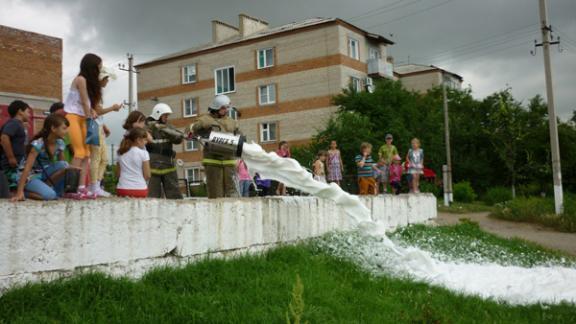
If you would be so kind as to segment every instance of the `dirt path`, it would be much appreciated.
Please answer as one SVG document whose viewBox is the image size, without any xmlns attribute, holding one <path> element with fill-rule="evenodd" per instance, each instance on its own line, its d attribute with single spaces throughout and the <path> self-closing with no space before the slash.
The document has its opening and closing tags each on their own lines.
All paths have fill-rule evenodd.
<svg viewBox="0 0 576 324">
<path fill-rule="evenodd" d="M 487 212 L 462 214 L 456 214 L 439 212 L 438 217 L 436 222 L 441 225 L 448 225 L 457 224 L 460 218 L 467 218 L 478 223 L 483 230 L 505 238 L 511 238 L 515 237 L 534 242 L 548 248 L 560 250 L 576 257 L 576 233 L 566 233 L 558 232 L 542 226 L 534 224 L 513 222 L 489 218 Z"/>
</svg>

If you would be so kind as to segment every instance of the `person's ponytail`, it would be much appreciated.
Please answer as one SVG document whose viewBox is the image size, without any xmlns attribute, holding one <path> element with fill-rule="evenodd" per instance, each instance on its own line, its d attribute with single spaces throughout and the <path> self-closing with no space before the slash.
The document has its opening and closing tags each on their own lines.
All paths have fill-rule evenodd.
<svg viewBox="0 0 576 324">
<path fill-rule="evenodd" d="M 148 135 L 147 131 L 141 128 L 132 128 L 127 135 L 125 135 L 123 139 L 117 152 L 119 154 L 117 155 L 122 155 L 129 151 L 131 147 L 135 145 L 137 139 L 142 138 L 146 139 Z"/>
</svg>

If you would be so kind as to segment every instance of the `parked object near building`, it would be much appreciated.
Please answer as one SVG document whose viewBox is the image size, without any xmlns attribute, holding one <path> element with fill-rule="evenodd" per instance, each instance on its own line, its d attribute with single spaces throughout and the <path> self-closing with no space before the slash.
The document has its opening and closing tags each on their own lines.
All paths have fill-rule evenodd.
<svg viewBox="0 0 576 324">
<path fill-rule="evenodd" d="M 323 128 L 336 111 L 331 98 L 350 86 L 357 91 L 363 91 L 373 84 L 372 78 L 393 78 L 392 65 L 388 62 L 387 49 L 393 42 L 381 36 L 363 30 L 343 20 L 335 18 L 314 18 L 277 27 L 271 27 L 263 20 L 240 14 L 238 27 L 218 21 L 212 21 L 212 42 L 137 65 L 138 71 L 138 108 L 147 115 L 158 101 L 165 102 L 174 108 L 173 125 L 183 128 L 197 121 L 199 116 L 207 112 L 206 108 L 216 95 L 228 95 L 238 110 L 229 110 L 229 118 L 238 120 L 238 124 L 244 135 L 258 143 L 268 150 L 274 150 L 280 141 L 287 141 L 291 147 L 307 143 L 318 130 Z M 198 183 L 204 178 L 200 143 L 194 140 L 187 140 L 177 151 L 177 157 L 185 162 L 182 171 L 191 183 Z"/>
<path fill-rule="evenodd" d="M 31 136 L 37 131 L 41 129 L 45 118 L 44 112 L 48 111 L 53 103 L 61 101 L 62 93 L 62 39 L 12 28 L 0 24 L 0 70 L 2 74 L 0 78 L 0 126 L 4 124 L 9 118 L 7 107 L 13 100 L 22 100 L 29 104 L 32 109 L 29 117 L 28 132 Z"/>
<path fill-rule="evenodd" d="M 456 89 L 460 89 L 463 81 L 463 78 L 459 75 L 455 73 L 447 71 L 441 68 L 431 65 L 409 64 L 399 65 L 394 67 L 394 71 L 406 89 L 419 92 L 424 93 L 431 89 L 442 85 L 443 81 L 448 88 Z"/>
</svg>

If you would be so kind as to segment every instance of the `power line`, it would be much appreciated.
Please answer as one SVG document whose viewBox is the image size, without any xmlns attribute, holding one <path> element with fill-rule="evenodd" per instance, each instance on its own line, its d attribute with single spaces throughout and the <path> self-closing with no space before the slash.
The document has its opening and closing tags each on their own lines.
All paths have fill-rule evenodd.
<svg viewBox="0 0 576 324">
<path fill-rule="evenodd" d="M 363 14 L 346 19 L 351 21 L 365 19 L 375 16 L 391 12 L 395 10 L 410 6 L 417 3 L 423 1 L 421 0 L 415 0 L 411 2 L 409 2 L 399 6 L 394 5 L 399 4 L 405 0 L 400 0 L 390 4 L 379 7 L 364 13 L 365 14 Z"/>
<path fill-rule="evenodd" d="M 454 1 L 455 0 L 447 0 L 440 3 L 430 7 L 425 8 L 421 10 L 405 15 L 392 20 L 377 24 L 367 27 L 367 29 L 378 27 L 395 22 L 399 21 L 412 16 L 422 13 L 427 12 L 431 10 L 442 6 Z"/>
</svg>

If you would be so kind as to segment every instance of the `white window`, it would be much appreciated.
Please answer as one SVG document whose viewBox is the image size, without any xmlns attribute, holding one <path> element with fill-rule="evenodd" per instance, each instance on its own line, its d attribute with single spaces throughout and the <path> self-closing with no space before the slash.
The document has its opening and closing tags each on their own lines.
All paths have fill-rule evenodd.
<svg viewBox="0 0 576 324">
<path fill-rule="evenodd" d="M 215 70 L 215 89 L 216 95 L 221 94 L 229 93 L 235 91 L 235 70 L 233 66 L 229 67 L 226 67 Z"/>
<path fill-rule="evenodd" d="M 361 81 L 360 79 L 355 77 L 351 77 L 351 85 L 352 89 L 356 92 L 360 92 L 361 90 Z"/>
<path fill-rule="evenodd" d="M 269 67 L 274 66 L 274 48 L 269 48 L 265 49 L 259 49 L 258 52 L 258 69 L 261 69 Z"/>
<path fill-rule="evenodd" d="M 195 140 L 186 140 L 185 145 L 185 151 L 196 151 L 199 149 L 199 145 L 197 141 Z"/>
<path fill-rule="evenodd" d="M 259 86 L 258 90 L 259 96 L 259 104 L 261 105 L 265 105 L 274 104 L 276 101 L 276 89 L 275 84 L 271 84 L 267 85 Z"/>
<path fill-rule="evenodd" d="M 271 142 L 276 141 L 276 127 L 277 127 L 276 123 L 262 123 L 260 126 L 260 136 L 261 142 Z"/>
<path fill-rule="evenodd" d="M 230 119 L 237 120 L 238 118 L 238 111 L 235 109 L 230 109 L 232 108 L 228 109 L 228 116 Z"/>
<path fill-rule="evenodd" d="M 348 41 L 348 46 L 349 56 L 353 58 L 354 59 L 358 60 L 360 59 L 359 50 L 359 41 L 353 38 L 349 38 Z"/>
<path fill-rule="evenodd" d="M 191 117 L 196 116 L 198 115 L 197 98 L 187 98 L 183 100 L 183 116 L 186 117 Z"/>
<path fill-rule="evenodd" d="M 196 65 L 194 64 L 192 65 L 187 65 L 182 67 L 182 83 L 184 84 L 188 84 L 196 82 Z"/>
<path fill-rule="evenodd" d="M 379 49 L 376 47 L 369 46 L 369 58 L 372 59 L 379 59 L 381 58 L 381 54 Z"/>
<path fill-rule="evenodd" d="M 201 177 L 201 169 L 198 167 L 194 167 L 192 168 L 187 168 L 186 171 L 186 178 L 188 181 L 189 185 L 199 185 L 204 181 Z"/>
</svg>

